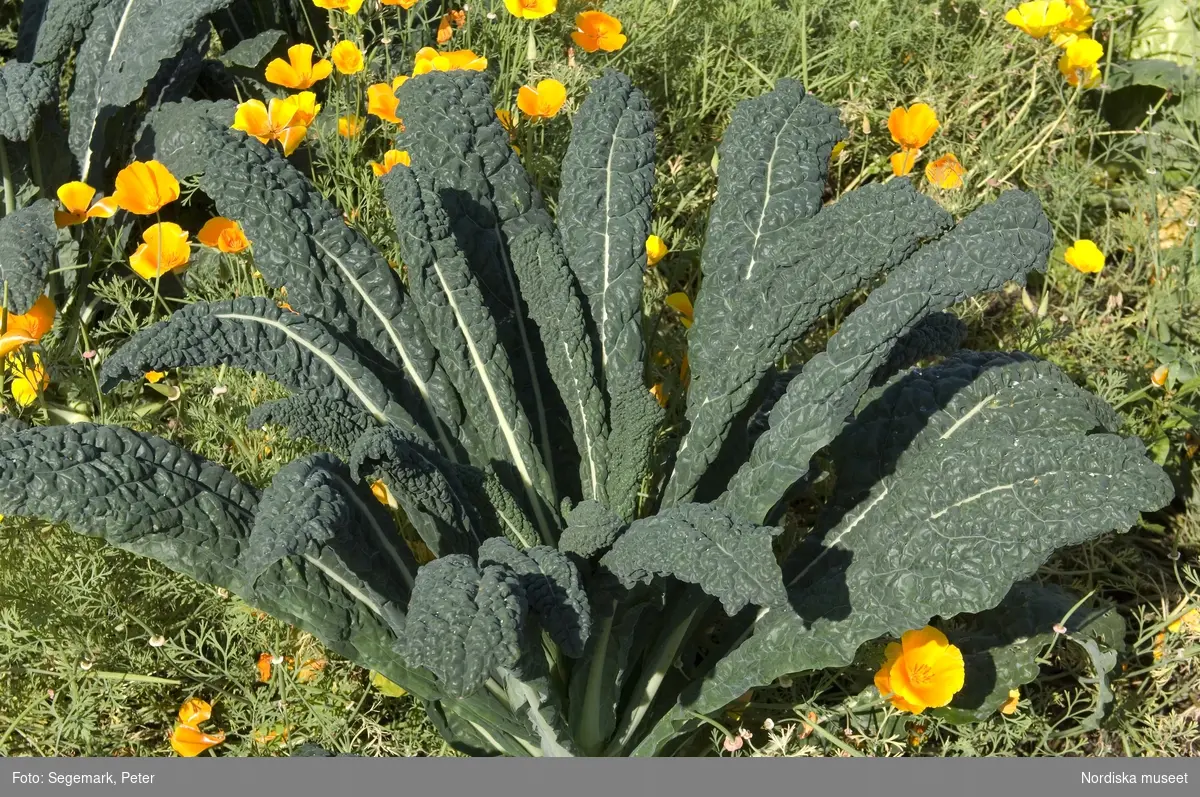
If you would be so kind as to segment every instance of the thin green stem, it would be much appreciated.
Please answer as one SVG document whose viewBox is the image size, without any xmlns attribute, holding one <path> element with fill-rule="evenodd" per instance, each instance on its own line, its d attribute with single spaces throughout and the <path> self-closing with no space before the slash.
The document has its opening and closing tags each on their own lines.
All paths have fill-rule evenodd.
<svg viewBox="0 0 1200 797">
<path fill-rule="evenodd" d="M 4 196 L 5 214 L 8 215 L 14 212 L 15 208 L 15 195 L 11 170 L 3 138 L 0 140 L 0 175 L 2 175 Z"/>
</svg>

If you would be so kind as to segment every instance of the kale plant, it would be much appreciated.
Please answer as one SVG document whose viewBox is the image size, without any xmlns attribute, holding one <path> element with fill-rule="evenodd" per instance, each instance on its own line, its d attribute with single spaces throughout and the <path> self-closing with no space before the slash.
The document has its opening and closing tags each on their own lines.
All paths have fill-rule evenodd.
<svg viewBox="0 0 1200 797">
<path fill-rule="evenodd" d="M 615 71 L 596 80 L 576 116 L 553 218 L 496 119 L 487 77 L 471 72 L 432 73 L 411 79 L 399 90 L 405 127 L 397 143 L 413 160 L 383 179 L 404 266 L 403 275 L 283 157 L 191 104 L 164 106 L 156 121 L 157 156 L 177 174 L 199 174 L 199 187 L 253 242 L 256 267 L 295 310 L 258 297 L 191 305 L 139 334 L 102 365 L 105 388 L 169 367 L 226 365 L 269 375 L 292 390 L 289 398 L 254 409 L 251 424 L 280 423 L 324 451 L 287 464 L 263 491 L 163 439 L 122 428 L 88 424 L 7 430 L 0 440 L 0 513 L 45 517 L 231 591 L 418 695 L 445 737 L 464 751 L 518 755 L 650 755 L 678 753 L 707 719 L 751 689 L 792 673 L 849 665 L 863 644 L 961 614 L 968 687 L 946 711 L 984 717 L 1037 672 L 1035 638 L 1059 621 L 1074 600 L 1025 580 L 1057 549 L 1123 529 L 1171 500 L 1172 486 L 1136 440 L 1118 436 L 1119 416 L 1052 365 L 1023 354 L 958 351 L 964 328 L 946 309 L 1046 266 L 1053 233 L 1034 196 L 1011 190 L 957 222 L 904 178 L 862 187 L 822 206 L 831 148 L 846 133 L 834 112 L 790 80 L 738 106 L 724 138 L 689 347 L 692 375 L 685 432 L 664 466 L 663 413 L 645 384 L 642 293 L 654 169 L 654 117 L 643 93 Z M 828 312 L 870 288 L 821 351 L 798 368 L 776 367 Z M 1119 645 L 1124 626 L 1074 618 L 1069 631 Z M 796 498 L 819 505 L 804 529 L 773 526 Z M 384 482 L 390 506 L 376 500 L 368 484 Z"/>
</svg>

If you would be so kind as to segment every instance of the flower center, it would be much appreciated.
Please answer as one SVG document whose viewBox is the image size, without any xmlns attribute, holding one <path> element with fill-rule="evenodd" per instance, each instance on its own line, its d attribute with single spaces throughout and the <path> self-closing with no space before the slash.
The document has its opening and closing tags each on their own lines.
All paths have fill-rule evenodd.
<svg viewBox="0 0 1200 797">
<path fill-rule="evenodd" d="M 934 680 L 934 674 L 933 669 L 927 664 L 921 663 L 910 666 L 908 675 L 909 679 L 913 686 L 922 687 L 927 685 Z"/>
</svg>

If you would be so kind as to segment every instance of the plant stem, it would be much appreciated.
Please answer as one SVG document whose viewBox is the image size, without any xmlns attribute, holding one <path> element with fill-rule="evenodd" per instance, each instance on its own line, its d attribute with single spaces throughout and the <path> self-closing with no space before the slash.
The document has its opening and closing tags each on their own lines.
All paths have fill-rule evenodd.
<svg viewBox="0 0 1200 797">
<path fill-rule="evenodd" d="M 637 687 L 633 692 L 634 700 L 629 711 L 606 751 L 605 755 L 617 755 L 631 739 L 653 702 L 682 645 L 695 622 L 708 608 L 712 600 L 694 587 L 690 587 L 679 595 L 679 599 L 663 627 L 671 631 L 660 640 L 652 655 Z"/>
<path fill-rule="evenodd" d="M 2 174 L 4 195 L 5 211 L 5 216 L 13 213 L 15 209 L 15 197 L 11 170 L 6 150 L 3 139 L 0 139 L 0 174 Z"/>
</svg>

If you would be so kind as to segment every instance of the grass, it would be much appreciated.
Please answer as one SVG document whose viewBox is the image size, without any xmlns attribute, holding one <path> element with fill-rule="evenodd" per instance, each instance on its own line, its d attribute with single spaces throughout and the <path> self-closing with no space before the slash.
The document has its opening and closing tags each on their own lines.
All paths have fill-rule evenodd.
<svg viewBox="0 0 1200 797">
<path fill-rule="evenodd" d="M 622 69 L 647 91 L 660 118 L 655 228 L 673 252 L 646 276 L 653 377 L 664 384 L 672 420 L 683 417 L 679 368 L 684 331 L 662 297 L 677 290 L 695 296 L 708 207 L 715 195 L 715 151 L 734 104 L 792 76 L 841 110 L 849 141 L 831 170 L 830 197 L 890 175 L 886 116 L 894 106 L 923 100 L 937 109 L 942 125 L 924 159 L 952 150 L 969 170 L 964 190 L 943 193 L 914 180 L 958 216 L 1014 186 L 1037 192 L 1055 229 L 1057 243 L 1047 275 L 957 309 L 970 324 L 972 348 L 1026 350 L 1053 361 L 1118 408 L 1177 482 L 1179 500 L 1132 531 L 1061 552 L 1039 572 L 1039 578 L 1118 604 L 1128 626 L 1127 643 L 1112 680 L 1113 702 L 1096 718 L 1100 690 L 1088 659 L 1066 642 L 1046 652 L 1040 679 L 1024 689 L 1016 714 L 956 727 L 871 706 L 861 679 L 848 671 L 807 674 L 755 692 L 750 702 L 717 719 L 712 751 L 741 726 L 751 733 L 738 755 L 1196 755 L 1200 710 L 1200 629 L 1164 630 L 1186 607 L 1200 605 L 1200 508 L 1191 460 L 1196 451 L 1197 294 L 1200 200 L 1161 139 L 1108 126 L 1099 109 L 1118 100 L 1104 89 L 1078 93 L 1059 77 L 1050 44 L 1029 40 L 1002 21 L 1003 3 L 877 3 L 866 0 L 610 0 L 605 9 L 624 20 L 630 44 L 613 56 L 578 54 L 570 66 L 561 47 L 579 2 L 562 0 L 559 13 L 537 24 L 533 61 L 523 27 L 508 20 L 499 0 L 489 3 L 500 19 L 487 21 L 487 2 L 471 3 L 467 24 L 451 43 L 485 54 L 500 67 L 495 96 L 515 111 L 516 88 L 547 76 L 560 79 L 576 106 L 601 64 Z M 450 755 L 412 698 L 386 696 L 370 683 L 369 674 L 324 652 L 313 639 L 249 610 L 241 601 L 148 562 L 38 522 L 8 519 L 0 529 L 0 755 L 170 755 L 167 734 L 182 700 L 197 695 L 215 704 L 212 727 L 229 731 L 220 755 L 275 755 L 308 740 L 336 751 L 373 755 Z M 249 408 L 284 393 L 265 379 L 213 368 L 172 374 L 160 385 L 126 386 L 102 398 L 83 352 L 94 348 L 102 359 L 145 323 L 152 293 L 124 276 L 125 245 L 86 238 L 81 245 L 105 271 L 95 291 L 107 308 L 86 339 L 49 341 L 53 401 L 24 415 L 61 420 L 72 412 L 152 431 L 182 443 L 258 485 L 306 449 L 273 431 L 244 428 Z M 386 252 L 391 226 L 366 160 L 382 158 L 387 133 L 376 125 L 349 141 L 336 136 L 336 115 L 364 113 L 360 78 L 337 78 L 316 134 L 315 182 Z M 203 257 L 189 270 L 186 300 L 269 293 L 247 257 Z M 541 188 L 552 200 L 571 122 L 564 116 L 518 127 L 515 140 Z M 1134 2 L 1114 2 L 1097 12 L 1095 33 L 1118 58 L 1131 37 Z M 1100 275 L 1082 275 L 1063 263 L 1063 249 L 1080 236 L 1094 239 L 1110 258 Z M 327 664 L 310 680 L 281 663 L 264 684 L 254 666 L 261 653 Z M 1166 386 L 1151 385 L 1150 372 L 1161 363 L 1171 366 Z M 819 346 L 853 303 L 813 333 Z M 1184 143 L 1195 181 L 1200 148 Z M 164 288 L 169 301 L 185 301 L 179 285 Z"/>
</svg>

